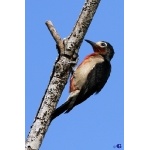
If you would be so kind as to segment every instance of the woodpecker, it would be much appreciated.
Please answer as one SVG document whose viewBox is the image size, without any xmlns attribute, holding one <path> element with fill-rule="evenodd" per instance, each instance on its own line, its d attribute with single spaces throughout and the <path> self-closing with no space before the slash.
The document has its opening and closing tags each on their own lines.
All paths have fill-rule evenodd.
<svg viewBox="0 0 150 150">
<path fill-rule="evenodd" d="M 70 79 L 70 93 L 68 98 L 67 101 L 55 110 L 52 115 L 52 120 L 64 112 L 67 113 L 71 111 L 75 106 L 81 103 L 95 93 L 96 94 L 98 94 L 104 86 L 106 83 L 110 75 L 111 70 L 111 66 L 110 62 L 113 57 L 114 53 L 114 50 L 110 43 L 104 41 L 100 41 L 96 43 L 89 40 L 84 40 L 89 43 L 93 48 L 94 53 L 91 54 L 85 57 L 85 58 L 82 62 L 76 69 L 72 75 Z"/>
</svg>

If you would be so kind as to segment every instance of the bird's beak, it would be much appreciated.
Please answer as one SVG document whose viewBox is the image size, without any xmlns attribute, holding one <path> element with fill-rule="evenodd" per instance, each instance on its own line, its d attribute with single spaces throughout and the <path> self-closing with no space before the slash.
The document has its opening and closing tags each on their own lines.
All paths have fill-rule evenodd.
<svg viewBox="0 0 150 150">
<path fill-rule="evenodd" d="M 86 39 L 84 40 L 92 46 L 92 47 L 96 46 L 96 43 Z"/>
<path fill-rule="evenodd" d="M 99 48 L 96 43 L 89 40 L 85 39 L 86 42 L 90 44 L 93 48 L 94 52 L 98 51 L 98 47 Z"/>
</svg>

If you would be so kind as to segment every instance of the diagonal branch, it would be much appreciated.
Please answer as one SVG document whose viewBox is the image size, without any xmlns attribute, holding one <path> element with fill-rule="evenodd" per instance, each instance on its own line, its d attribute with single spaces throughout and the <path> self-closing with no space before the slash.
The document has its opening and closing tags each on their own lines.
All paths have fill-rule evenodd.
<svg viewBox="0 0 150 150">
<path fill-rule="evenodd" d="M 86 0 L 80 15 L 74 27 L 72 32 L 69 37 L 64 40 L 61 39 L 59 35 L 56 31 L 53 25 L 50 21 L 47 21 L 46 24 L 55 41 L 56 41 L 57 47 L 59 51 L 59 56 L 56 61 L 53 70 L 50 80 L 44 95 L 40 106 L 28 136 L 26 140 L 26 150 L 37 150 L 39 149 L 41 145 L 49 125 L 51 121 L 51 115 L 52 113 L 55 109 L 57 105 L 58 101 L 65 86 L 69 77 L 72 65 L 70 62 L 76 60 L 78 55 L 78 51 L 85 35 L 91 22 L 93 17 L 100 2 L 100 0 Z"/>
<path fill-rule="evenodd" d="M 72 32 L 68 38 L 68 44 L 66 45 L 66 49 L 65 53 L 72 55 L 71 51 L 72 52 L 78 53 L 78 51 L 83 40 L 85 35 L 92 20 L 95 13 L 100 2 L 100 0 L 86 0 L 85 4 L 84 5 L 77 21 L 74 27 Z"/>
</svg>

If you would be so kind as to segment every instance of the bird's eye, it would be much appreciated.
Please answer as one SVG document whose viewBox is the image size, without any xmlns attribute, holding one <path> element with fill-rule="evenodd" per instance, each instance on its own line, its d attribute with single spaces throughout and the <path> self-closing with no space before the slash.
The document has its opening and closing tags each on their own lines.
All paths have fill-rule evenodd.
<svg viewBox="0 0 150 150">
<path fill-rule="evenodd" d="M 101 46 L 106 47 L 108 45 L 105 43 L 101 43 Z"/>
</svg>

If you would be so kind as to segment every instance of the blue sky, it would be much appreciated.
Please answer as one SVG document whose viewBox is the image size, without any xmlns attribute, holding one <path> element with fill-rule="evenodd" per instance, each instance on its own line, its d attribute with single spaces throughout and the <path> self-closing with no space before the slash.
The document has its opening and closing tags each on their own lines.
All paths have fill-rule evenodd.
<svg viewBox="0 0 150 150">
<path fill-rule="evenodd" d="M 112 71 L 108 82 L 99 94 L 91 96 L 87 101 L 76 107 L 68 114 L 64 114 L 54 120 L 50 126 L 42 144 L 41 150 L 54 149 L 61 149 L 70 150 L 84 149 L 88 150 L 95 149 L 101 149 L 106 150 L 114 149 L 113 145 L 120 144 L 124 145 L 123 141 L 124 135 L 123 131 L 124 129 L 123 115 L 124 109 L 124 35 L 124 18 L 123 1 L 117 0 L 102 0 L 85 37 L 85 38 L 96 42 L 102 40 L 107 41 L 113 45 L 115 52 L 114 57 L 111 62 L 112 66 Z M 51 20 L 62 38 L 67 37 L 71 32 L 81 10 L 85 0 L 76 0 L 74 4 L 72 1 L 53 1 L 46 0 L 44 1 L 26 0 L 26 52 L 26 74 L 25 72 L 26 78 L 26 110 L 25 115 L 26 119 L 25 134 L 27 136 L 41 101 L 49 80 L 53 66 L 57 56 L 57 52 L 55 48 L 55 43 L 48 30 L 45 24 L 45 20 Z M 89 44 L 83 41 L 79 51 L 79 64 L 84 58 L 88 54 L 92 53 L 92 49 Z M 67 84 L 60 99 L 58 106 L 62 104 L 68 98 L 69 84 Z"/>
</svg>

